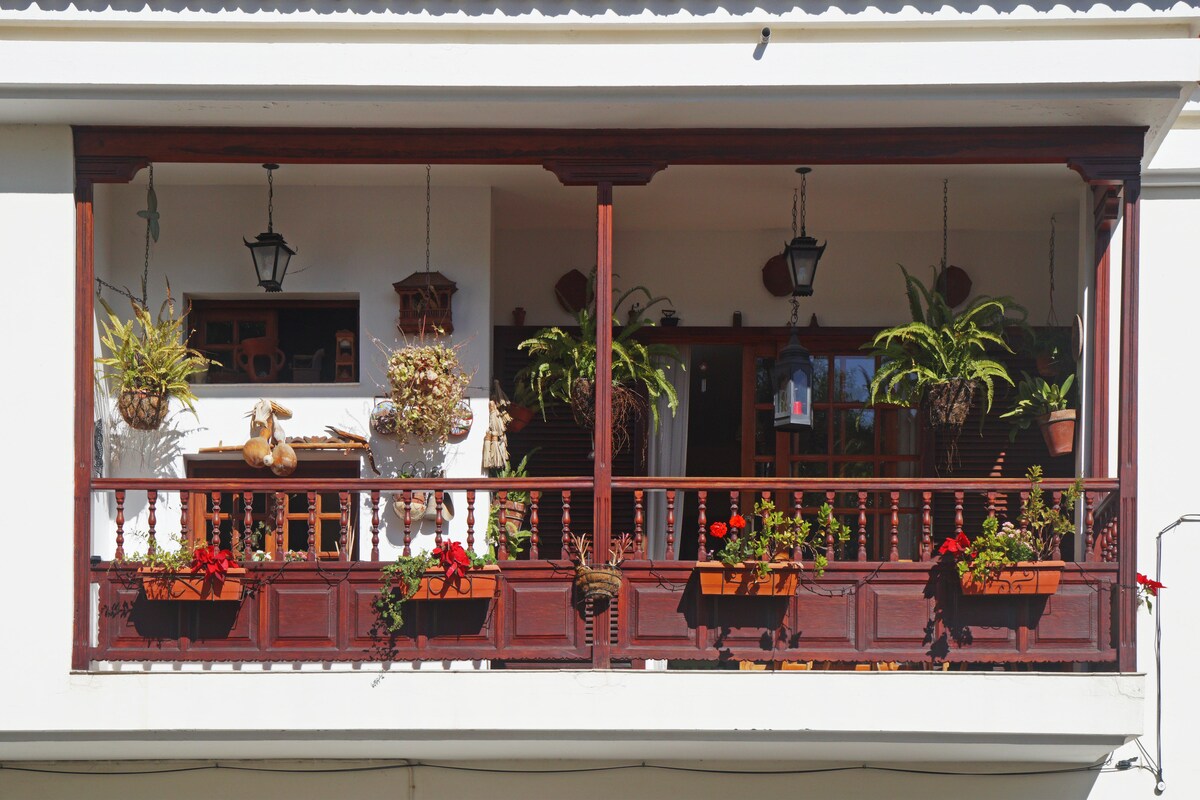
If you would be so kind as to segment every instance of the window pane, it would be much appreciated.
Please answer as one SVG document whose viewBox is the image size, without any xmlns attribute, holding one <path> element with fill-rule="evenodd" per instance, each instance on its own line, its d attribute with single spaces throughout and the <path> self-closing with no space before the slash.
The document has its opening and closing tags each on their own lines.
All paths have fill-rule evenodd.
<svg viewBox="0 0 1200 800">
<path fill-rule="evenodd" d="M 239 341 L 243 341 L 250 338 L 257 338 L 267 336 L 267 327 L 265 321 L 240 321 L 238 324 L 238 331 Z"/>
<path fill-rule="evenodd" d="M 774 363 L 774 357 L 756 357 L 755 362 L 755 374 L 756 378 L 755 393 L 755 403 L 773 403 L 773 383 L 772 374 Z"/>
<path fill-rule="evenodd" d="M 813 358 L 813 365 L 814 371 L 812 397 L 814 403 L 828 402 L 829 398 L 829 358 L 825 356 L 817 356 Z"/>
<path fill-rule="evenodd" d="M 233 344 L 233 326 L 232 322 L 226 321 L 210 321 L 205 324 L 205 342 L 210 345 L 219 344 Z"/>
<path fill-rule="evenodd" d="M 835 412 L 834 439 L 834 453 L 840 455 L 848 455 L 869 456 L 874 455 L 875 443 L 874 425 L 875 423 L 874 410 L 854 409 Z"/>
<path fill-rule="evenodd" d="M 874 476 L 874 464 L 871 462 L 842 462 L 834 464 L 834 472 L 836 477 L 851 478 L 865 478 Z"/>
<path fill-rule="evenodd" d="M 792 477 L 816 478 L 823 477 L 828 477 L 828 471 L 827 462 L 823 460 L 817 461 L 797 461 L 793 462 L 791 467 Z"/>
<path fill-rule="evenodd" d="M 813 413 L 813 425 L 811 429 L 793 432 L 790 436 L 790 453 L 795 454 L 807 454 L 811 455 L 828 453 L 828 426 L 829 412 L 825 409 L 816 408 Z"/>
<path fill-rule="evenodd" d="M 879 410 L 881 432 L 880 453 L 886 455 L 914 455 L 918 454 L 919 436 L 919 429 L 916 409 L 891 408 Z"/>
<path fill-rule="evenodd" d="M 776 435 L 772 410 L 760 410 L 755 413 L 755 455 L 761 456 L 772 455 L 776 452 Z"/>
<path fill-rule="evenodd" d="M 833 402 L 867 402 L 869 395 L 868 387 L 875 370 L 875 358 L 868 356 L 839 356 L 834 359 L 834 370 Z"/>
</svg>

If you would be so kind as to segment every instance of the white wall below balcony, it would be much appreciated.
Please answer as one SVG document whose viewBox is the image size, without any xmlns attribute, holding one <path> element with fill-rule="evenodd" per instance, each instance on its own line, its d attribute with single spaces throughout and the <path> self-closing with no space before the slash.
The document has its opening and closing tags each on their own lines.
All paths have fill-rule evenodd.
<svg viewBox="0 0 1200 800">
<path fill-rule="evenodd" d="M 324 435 L 327 424 L 369 436 L 385 477 L 396 477 L 404 461 L 421 459 L 431 467 L 441 466 L 449 477 L 481 476 L 482 441 L 486 430 L 490 351 L 491 199 L 488 187 L 436 187 L 433 193 L 432 265 L 459 284 L 454 299 L 455 343 L 464 366 L 473 376 L 468 393 L 476 420 L 467 438 L 440 451 L 373 434 L 368 425 L 373 398 L 387 387 L 384 347 L 398 347 L 398 299 L 391 284 L 425 267 L 424 187 L 292 186 L 278 180 L 275 199 L 275 226 L 297 250 L 279 298 L 294 296 L 348 295 L 360 300 L 359 343 L 360 381 L 350 384 L 286 385 L 247 384 L 198 386 L 198 418 L 176 404 L 164 430 L 152 432 L 131 431 L 107 403 L 108 476 L 184 476 L 186 459 L 203 447 L 243 444 L 248 436 L 246 414 L 260 396 L 275 399 L 295 413 L 281 424 L 288 435 Z M 169 279 L 174 296 L 262 297 L 242 237 L 251 239 L 266 226 L 265 173 L 263 186 L 157 186 L 162 235 L 152 249 L 149 286 L 152 309 L 165 297 L 164 279 Z M 140 281 L 145 228 L 136 212 L 146 206 L 144 185 L 98 186 L 96 205 L 97 275 L 118 286 L 136 287 Z M 397 555 L 403 528 L 389 510 L 382 510 L 381 556 Z M 178 529 L 177 497 L 159 501 L 160 535 Z M 129 493 L 129 530 L 143 529 L 144 494 Z M 99 519 L 97 554 L 111 553 L 111 507 Z M 458 538 L 465 536 L 465 500 L 460 495 L 451 533 Z M 129 307 L 125 299 L 107 289 L 103 296 L 121 314 Z M 432 523 L 425 523 L 421 536 L 432 539 Z M 362 476 L 373 476 L 363 459 Z M 369 499 L 361 498 L 369 519 Z M 241 463 L 237 452 L 226 457 Z"/>
</svg>

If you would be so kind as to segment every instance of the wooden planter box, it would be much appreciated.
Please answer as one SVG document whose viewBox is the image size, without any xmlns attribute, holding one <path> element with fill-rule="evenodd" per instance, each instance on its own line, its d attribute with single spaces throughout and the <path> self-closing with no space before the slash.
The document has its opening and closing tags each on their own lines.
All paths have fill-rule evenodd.
<svg viewBox="0 0 1200 800">
<path fill-rule="evenodd" d="M 1043 561 L 1041 562 L 1020 562 L 1003 570 L 993 579 L 981 582 L 974 581 L 971 572 L 960 576 L 963 595 L 1051 595 L 1057 592 L 1065 562 L 1061 561 Z"/>
<path fill-rule="evenodd" d="M 469 570 L 465 575 L 449 581 L 441 570 L 427 571 L 422 578 L 416 592 L 408 599 L 413 600 L 447 600 L 490 599 L 496 595 L 499 565 L 486 565 L 481 568 Z"/>
<path fill-rule="evenodd" d="M 792 562 L 773 562 L 768 565 L 769 573 L 759 577 L 754 564 L 739 563 L 732 567 L 718 561 L 697 562 L 695 569 L 699 577 L 701 593 L 705 595 L 724 595 L 753 597 L 786 596 L 794 595 L 798 589 L 800 566 Z"/>
<path fill-rule="evenodd" d="M 239 601 L 242 597 L 242 578 L 247 571 L 243 568 L 230 568 L 224 581 L 218 583 L 212 580 L 206 580 L 201 573 L 179 572 L 168 572 L 160 568 L 139 568 L 138 573 L 142 580 L 143 591 L 148 601 Z"/>
</svg>

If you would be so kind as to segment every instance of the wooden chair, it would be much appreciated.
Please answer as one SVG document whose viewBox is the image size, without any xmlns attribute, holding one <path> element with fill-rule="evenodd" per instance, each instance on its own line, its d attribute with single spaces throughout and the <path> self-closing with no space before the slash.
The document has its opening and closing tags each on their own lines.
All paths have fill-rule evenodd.
<svg viewBox="0 0 1200 800">
<path fill-rule="evenodd" d="M 251 382 L 277 382 L 279 373 L 286 361 L 286 356 L 278 346 L 278 340 L 272 337 L 244 338 L 235 348 L 233 354 L 235 367 L 245 373 Z"/>
</svg>

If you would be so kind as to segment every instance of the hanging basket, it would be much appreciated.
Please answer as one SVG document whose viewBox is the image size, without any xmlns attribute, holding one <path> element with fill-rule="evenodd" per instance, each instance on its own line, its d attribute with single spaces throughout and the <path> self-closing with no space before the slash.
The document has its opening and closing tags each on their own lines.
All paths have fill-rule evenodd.
<svg viewBox="0 0 1200 800">
<path fill-rule="evenodd" d="M 962 379 L 955 379 L 930 386 L 926 396 L 926 409 L 930 425 L 941 428 L 960 428 L 965 424 L 973 402 L 976 386 L 973 381 Z"/>
<path fill-rule="evenodd" d="M 612 439 L 614 452 L 620 452 L 626 449 L 632 440 L 633 426 L 646 410 L 646 404 L 642 397 L 632 389 L 622 385 L 614 385 L 612 391 L 611 409 L 612 413 Z M 595 423 L 595 383 L 582 378 L 575 381 L 572 387 L 570 405 L 575 420 L 580 426 L 592 429 Z"/>
<path fill-rule="evenodd" d="M 169 398 L 163 393 L 155 393 L 143 390 L 123 390 L 118 397 L 118 412 L 131 428 L 150 431 L 159 429 L 169 409 Z"/>
<path fill-rule="evenodd" d="M 1073 450 L 1076 421 L 1076 412 L 1073 408 L 1064 410 L 1054 411 L 1036 418 L 1050 455 L 1054 457 L 1070 454 Z"/>
<path fill-rule="evenodd" d="M 621 573 L 618 568 L 606 565 L 596 567 L 580 566 L 576 568 L 575 588 L 583 598 L 592 600 L 603 599 L 610 600 L 615 598 L 619 595 L 621 584 Z"/>
</svg>

